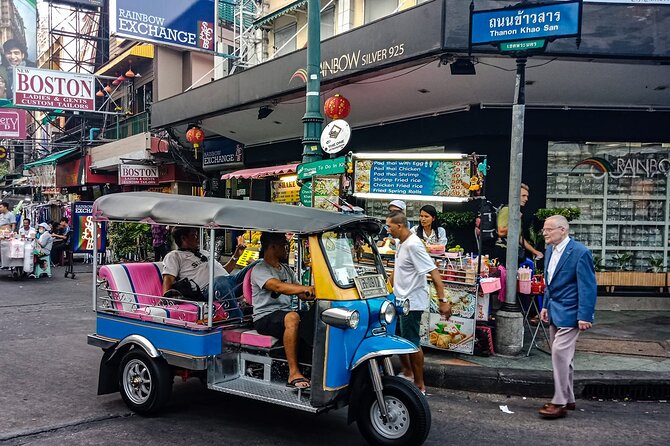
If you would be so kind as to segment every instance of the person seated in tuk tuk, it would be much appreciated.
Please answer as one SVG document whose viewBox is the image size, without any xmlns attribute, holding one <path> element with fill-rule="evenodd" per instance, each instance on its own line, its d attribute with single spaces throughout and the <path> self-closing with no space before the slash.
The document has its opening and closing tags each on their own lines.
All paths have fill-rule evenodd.
<svg viewBox="0 0 670 446">
<path fill-rule="evenodd" d="M 178 249 L 168 252 L 163 259 L 163 295 L 167 295 L 177 280 L 188 279 L 196 283 L 206 298 L 209 285 L 209 273 L 208 258 L 206 254 L 200 250 L 199 232 L 197 228 L 189 227 L 174 227 L 171 233 Z M 215 260 L 214 265 L 214 300 L 221 302 L 226 301 L 230 306 L 223 306 L 228 310 L 231 317 L 239 317 L 242 315 L 233 315 L 230 310 L 238 309 L 237 298 L 242 292 L 242 282 L 247 269 L 231 274 L 240 255 L 245 249 L 245 245 L 239 244 L 230 260 L 224 265 Z"/>
<path fill-rule="evenodd" d="M 261 260 L 254 265 L 251 275 L 254 326 L 260 334 L 269 335 L 282 340 L 289 368 L 288 386 L 300 389 L 308 389 L 311 385 L 310 380 L 299 371 L 298 353 L 301 342 L 305 348 L 312 349 L 314 324 L 313 319 L 313 312 L 299 312 L 292 309 L 292 295 L 298 296 L 300 300 L 315 300 L 315 290 L 313 286 L 304 286 L 299 284 L 293 272 L 288 265 L 289 244 L 285 234 L 264 232 L 261 236 Z"/>
</svg>

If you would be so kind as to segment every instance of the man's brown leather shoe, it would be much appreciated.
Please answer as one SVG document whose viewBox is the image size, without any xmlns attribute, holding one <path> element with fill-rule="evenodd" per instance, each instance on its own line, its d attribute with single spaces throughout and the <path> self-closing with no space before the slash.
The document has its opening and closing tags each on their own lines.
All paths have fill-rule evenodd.
<svg viewBox="0 0 670 446">
<path fill-rule="evenodd" d="M 565 406 L 553 404 L 554 403 L 548 403 L 539 410 L 539 414 L 543 417 L 549 419 L 554 419 L 564 417 L 567 415 L 567 410 Z"/>
<path fill-rule="evenodd" d="M 564 406 L 565 408 L 565 409 L 573 411 L 576 410 L 576 403 L 574 402 L 570 403 L 568 403 Z M 543 408 L 547 408 L 552 403 L 548 403 L 544 405 Z"/>
</svg>

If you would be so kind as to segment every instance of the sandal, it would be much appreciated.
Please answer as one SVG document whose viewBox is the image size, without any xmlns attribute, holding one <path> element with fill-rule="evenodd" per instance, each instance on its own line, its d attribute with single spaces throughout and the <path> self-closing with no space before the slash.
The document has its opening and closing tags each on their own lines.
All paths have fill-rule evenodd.
<svg viewBox="0 0 670 446">
<path fill-rule="evenodd" d="M 302 390 L 310 389 L 311 385 L 310 380 L 304 377 L 299 377 L 301 378 L 297 378 L 290 381 L 286 384 L 287 387 L 294 388 Z M 307 384 L 305 385 L 300 385 L 302 384 Z"/>
</svg>

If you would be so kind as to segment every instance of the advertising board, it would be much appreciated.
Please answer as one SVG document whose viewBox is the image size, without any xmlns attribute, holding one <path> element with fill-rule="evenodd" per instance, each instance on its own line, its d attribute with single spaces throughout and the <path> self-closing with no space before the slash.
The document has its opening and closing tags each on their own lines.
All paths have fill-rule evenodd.
<svg viewBox="0 0 670 446">
<path fill-rule="evenodd" d="M 153 165 L 135 164 L 119 164 L 119 185 L 155 185 L 159 184 L 159 171 L 158 166 Z"/>
<path fill-rule="evenodd" d="M 2 22 L 2 29 L 0 41 L 1 48 L 0 81 L 0 105 L 5 105 L 12 102 L 14 89 L 13 87 L 15 67 L 35 67 L 37 58 L 37 19 L 36 0 L 11 0 L 2 2 L 2 9 L 0 13 L 0 18 Z"/>
<path fill-rule="evenodd" d="M 95 245 L 93 234 L 95 222 L 92 214 L 93 206 L 93 202 L 74 202 L 72 205 L 72 211 L 73 251 L 75 253 L 92 253 Z M 106 226 L 105 222 L 97 222 L 97 248 L 99 252 L 104 252 L 106 248 Z"/>
<path fill-rule="evenodd" d="M 190 49 L 211 52 L 215 51 L 215 36 L 216 30 L 215 21 L 216 13 L 214 0 L 170 0 L 168 8 L 164 0 L 110 0 L 110 31 L 112 35 L 142 41 L 175 46 Z"/>
<path fill-rule="evenodd" d="M 94 75 L 70 73 L 66 72 L 25 67 L 17 67 L 14 71 L 14 102 L 17 106 L 41 109 L 55 109 L 79 111 L 95 111 L 95 93 L 94 84 L 95 80 Z"/>
<path fill-rule="evenodd" d="M 3 108 L 0 111 L 0 138 L 5 139 L 26 139 L 26 111 L 17 109 Z"/>
</svg>

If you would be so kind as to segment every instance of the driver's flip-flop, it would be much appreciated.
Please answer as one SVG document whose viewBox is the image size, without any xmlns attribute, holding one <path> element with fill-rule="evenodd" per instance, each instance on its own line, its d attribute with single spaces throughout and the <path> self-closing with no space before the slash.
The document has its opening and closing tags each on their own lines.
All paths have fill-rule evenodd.
<svg viewBox="0 0 670 446">
<path fill-rule="evenodd" d="M 311 385 L 309 379 L 302 377 L 300 377 L 292 380 L 286 384 L 287 387 L 299 389 L 303 390 L 308 389 L 312 386 Z"/>
</svg>

